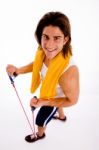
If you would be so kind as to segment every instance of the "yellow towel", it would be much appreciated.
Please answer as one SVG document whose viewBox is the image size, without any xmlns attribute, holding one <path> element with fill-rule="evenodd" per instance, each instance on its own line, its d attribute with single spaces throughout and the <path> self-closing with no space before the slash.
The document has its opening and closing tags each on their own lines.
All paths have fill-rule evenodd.
<svg viewBox="0 0 99 150">
<path fill-rule="evenodd" d="M 56 94 L 56 87 L 58 83 L 59 77 L 60 79 L 61 74 L 66 67 L 68 66 L 71 55 L 69 52 L 67 56 L 65 57 L 67 58 L 64 58 L 62 52 L 61 52 L 51 60 L 49 65 L 48 68 L 46 75 L 43 81 L 42 80 L 42 84 L 40 90 L 40 98 L 45 99 L 47 99 L 54 98 Z M 31 86 L 31 93 L 34 93 L 36 89 L 37 89 L 39 85 L 41 80 L 40 77 L 40 73 L 43 63 L 45 56 L 45 54 L 43 50 L 39 47 L 36 53 L 36 55 L 33 65 L 32 79 Z"/>
</svg>

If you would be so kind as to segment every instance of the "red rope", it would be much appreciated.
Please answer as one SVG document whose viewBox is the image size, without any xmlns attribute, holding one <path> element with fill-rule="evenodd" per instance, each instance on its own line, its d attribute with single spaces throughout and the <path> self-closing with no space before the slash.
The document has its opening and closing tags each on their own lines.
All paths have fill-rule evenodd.
<svg viewBox="0 0 99 150">
<path fill-rule="evenodd" d="M 35 128 L 34 115 L 34 111 L 32 111 L 32 115 L 33 123 L 34 135 L 34 137 L 36 137 L 36 135 L 37 137 Z"/>
<path fill-rule="evenodd" d="M 33 134 L 35 134 L 35 130 L 34 119 L 34 115 L 33 118 L 33 124 L 34 132 L 33 130 L 30 122 L 27 115 L 22 103 L 17 91 L 15 86 L 16 85 L 12 84 L 15 90 L 17 96 L 22 107 L 23 111 L 25 115 L 29 125 Z"/>
</svg>

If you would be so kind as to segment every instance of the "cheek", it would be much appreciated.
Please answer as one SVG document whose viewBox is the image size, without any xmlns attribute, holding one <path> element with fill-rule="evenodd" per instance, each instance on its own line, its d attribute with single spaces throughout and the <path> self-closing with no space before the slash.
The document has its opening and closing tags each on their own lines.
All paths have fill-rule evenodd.
<svg viewBox="0 0 99 150">
<path fill-rule="evenodd" d="M 62 41 L 61 43 L 58 43 L 58 49 L 62 50 L 64 45 L 63 45 Z"/>
<path fill-rule="evenodd" d="M 46 42 L 42 40 L 41 39 L 41 43 L 42 49 L 46 44 Z"/>
</svg>

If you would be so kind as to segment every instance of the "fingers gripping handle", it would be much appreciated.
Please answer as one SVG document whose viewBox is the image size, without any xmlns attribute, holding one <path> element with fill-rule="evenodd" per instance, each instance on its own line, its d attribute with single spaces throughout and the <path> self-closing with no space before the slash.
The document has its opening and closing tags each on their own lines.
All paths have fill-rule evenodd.
<svg viewBox="0 0 99 150">
<path fill-rule="evenodd" d="M 31 108 L 32 112 L 33 111 L 37 108 L 33 106 Z M 37 99 L 37 97 L 35 95 L 33 98 Z"/>
</svg>

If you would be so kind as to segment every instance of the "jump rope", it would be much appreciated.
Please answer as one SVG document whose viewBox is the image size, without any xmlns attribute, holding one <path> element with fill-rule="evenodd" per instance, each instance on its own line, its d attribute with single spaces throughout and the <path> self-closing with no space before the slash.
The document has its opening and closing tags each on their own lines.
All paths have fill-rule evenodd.
<svg viewBox="0 0 99 150">
<path fill-rule="evenodd" d="M 14 79 L 17 75 L 14 71 L 13 76 L 13 77 L 8 74 L 10 81 L 14 89 L 16 94 L 21 106 L 25 116 L 29 125 L 31 130 L 35 137 L 36 137 L 35 125 L 34 118 L 34 110 L 36 109 L 33 105 L 31 108 L 32 114 L 33 128 L 30 122 L 26 112 L 22 103 L 22 102 L 20 98 L 17 90 L 14 82 Z M 35 95 L 34 98 L 37 98 Z"/>
</svg>

